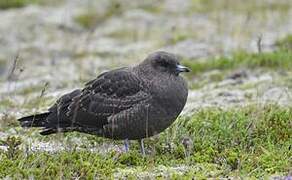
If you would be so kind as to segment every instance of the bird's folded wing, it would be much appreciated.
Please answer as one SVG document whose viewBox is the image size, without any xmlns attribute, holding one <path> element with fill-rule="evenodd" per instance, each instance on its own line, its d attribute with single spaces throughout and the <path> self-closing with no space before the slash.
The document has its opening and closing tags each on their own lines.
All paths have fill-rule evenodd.
<svg viewBox="0 0 292 180">
<path fill-rule="evenodd" d="M 73 117 L 79 114 L 79 117 L 74 120 L 74 124 L 75 123 L 85 126 L 97 126 L 103 125 L 107 123 L 107 118 L 122 111 L 130 109 L 134 107 L 142 101 L 146 101 L 150 98 L 149 93 L 145 90 L 141 80 L 135 75 L 131 72 L 126 69 L 120 69 L 104 73 L 96 79 L 86 84 L 86 86 L 78 96 L 74 97 L 72 101 L 68 107 L 68 112 L 65 114 L 69 117 Z"/>
</svg>

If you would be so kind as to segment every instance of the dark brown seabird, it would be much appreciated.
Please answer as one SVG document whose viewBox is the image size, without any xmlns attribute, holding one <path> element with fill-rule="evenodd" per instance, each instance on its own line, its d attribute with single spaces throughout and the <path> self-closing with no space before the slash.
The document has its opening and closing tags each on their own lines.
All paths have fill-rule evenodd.
<svg viewBox="0 0 292 180">
<path fill-rule="evenodd" d="M 189 69 L 179 64 L 178 57 L 170 53 L 160 51 L 151 54 L 142 62 L 136 66 L 117 69 L 100 74 L 97 78 L 87 83 L 84 89 L 78 89 L 70 93 L 63 95 L 53 106 L 49 108 L 47 112 L 30 116 L 24 117 L 19 120 L 22 127 L 42 127 L 40 134 L 47 135 L 59 132 L 66 132 L 75 131 L 92 134 L 112 139 L 125 139 L 126 151 L 128 150 L 128 140 L 139 140 L 143 156 L 145 153 L 142 139 L 152 136 L 161 132 L 171 125 L 179 115 L 185 105 L 187 99 L 188 93 L 187 85 L 185 81 L 179 74 L 182 72 L 189 72 Z"/>
</svg>

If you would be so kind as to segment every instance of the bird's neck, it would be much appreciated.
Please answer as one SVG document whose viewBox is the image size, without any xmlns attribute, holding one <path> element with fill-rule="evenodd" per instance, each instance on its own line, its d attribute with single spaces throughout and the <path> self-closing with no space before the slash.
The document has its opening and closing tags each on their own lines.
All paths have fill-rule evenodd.
<svg viewBox="0 0 292 180">
<path fill-rule="evenodd" d="M 155 70 L 154 72 L 151 67 L 150 68 L 148 64 L 140 65 L 142 64 L 135 66 L 133 69 L 137 76 L 138 76 L 145 80 L 151 80 L 154 78 L 152 77 L 158 76 L 158 74 Z"/>
</svg>

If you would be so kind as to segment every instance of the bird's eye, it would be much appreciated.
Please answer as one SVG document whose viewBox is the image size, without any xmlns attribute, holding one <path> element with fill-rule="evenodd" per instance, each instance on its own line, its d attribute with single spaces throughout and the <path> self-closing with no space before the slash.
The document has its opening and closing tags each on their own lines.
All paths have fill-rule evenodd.
<svg viewBox="0 0 292 180">
<path fill-rule="evenodd" d="M 158 63 L 159 65 L 164 67 L 168 67 L 169 63 L 164 60 L 162 60 L 158 61 Z"/>
</svg>

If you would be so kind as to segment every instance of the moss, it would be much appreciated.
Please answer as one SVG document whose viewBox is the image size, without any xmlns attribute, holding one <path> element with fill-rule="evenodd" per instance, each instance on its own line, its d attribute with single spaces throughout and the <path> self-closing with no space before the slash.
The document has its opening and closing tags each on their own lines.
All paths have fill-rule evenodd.
<svg viewBox="0 0 292 180">
<path fill-rule="evenodd" d="M 112 161 L 110 157 L 104 157 L 98 154 L 82 151 L 80 152 L 62 152 L 53 154 L 43 153 L 35 153 L 27 155 L 27 157 L 21 156 L 14 160 L 14 162 L 8 157 L 6 155 L 2 155 L 1 160 L 2 158 L 0 169 L 0 177 L 11 176 L 15 178 L 27 178 L 33 175 L 33 177 L 38 178 L 61 177 L 66 179 L 71 178 L 77 177 L 82 178 L 99 177 L 101 178 L 110 177 L 115 167 L 114 161 Z M 19 171 L 15 172 L 16 168 Z M 26 160 L 22 161 L 24 157 Z"/>
<path fill-rule="evenodd" d="M 172 157 L 178 161 L 179 159 L 183 160 L 183 156 L 176 156 L 181 153 L 180 146 L 181 140 L 186 134 L 193 140 L 193 150 L 190 154 L 190 164 L 199 163 L 205 163 L 216 164 L 226 170 L 223 175 L 233 174 L 237 172 L 241 175 L 245 176 L 249 175 L 259 177 L 269 174 L 273 174 L 279 172 L 284 172 L 289 173 L 291 161 L 289 158 L 292 154 L 288 151 L 291 145 L 291 137 L 292 133 L 290 125 L 290 118 L 292 115 L 292 109 L 279 107 L 274 105 L 261 106 L 249 106 L 239 109 L 235 109 L 223 110 L 219 108 L 208 108 L 199 111 L 190 117 L 178 120 L 171 128 L 169 128 L 167 133 L 163 133 L 158 142 L 162 143 L 167 141 L 167 139 L 171 139 L 174 147 L 170 154 L 165 151 L 156 150 L 156 156 L 160 156 L 166 154 Z M 158 146 L 163 147 L 160 143 Z M 257 168 L 257 171 L 252 171 Z"/>
<path fill-rule="evenodd" d="M 143 158 L 139 152 L 135 151 L 130 151 L 132 152 L 122 154 L 119 156 L 118 161 L 119 163 L 125 165 L 129 166 L 133 166 L 142 165 L 143 163 Z"/>
<path fill-rule="evenodd" d="M 247 173 L 252 171 L 252 169 L 260 169 L 261 173 L 269 170 L 269 173 L 273 173 L 281 171 L 288 172 L 290 162 L 289 157 L 292 154 L 288 150 L 292 141 L 291 140 L 292 131 L 290 125 L 290 117 L 292 117 L 292 108 L 282 108 L 273 105 L 261 107 L 251 106 L 240 109 L 223 110 L 216 108 L 207 109 L 200 111 L 190 118 L 183 121 L 179 121 L 177 126 L 186 128 L 194 142 L 194 151 L 193 160 L 196 162 L 208 162 L 217 164 L 227 166 L 234 170 L 237 169 L 241 171 L 241 173 Z M 247 159 L 248 155 L 253 160 Z M 265 157 L 269 154 L 269 158 Z M 253 175 L 261 175 L 256 173 Z"/>
</svg>

